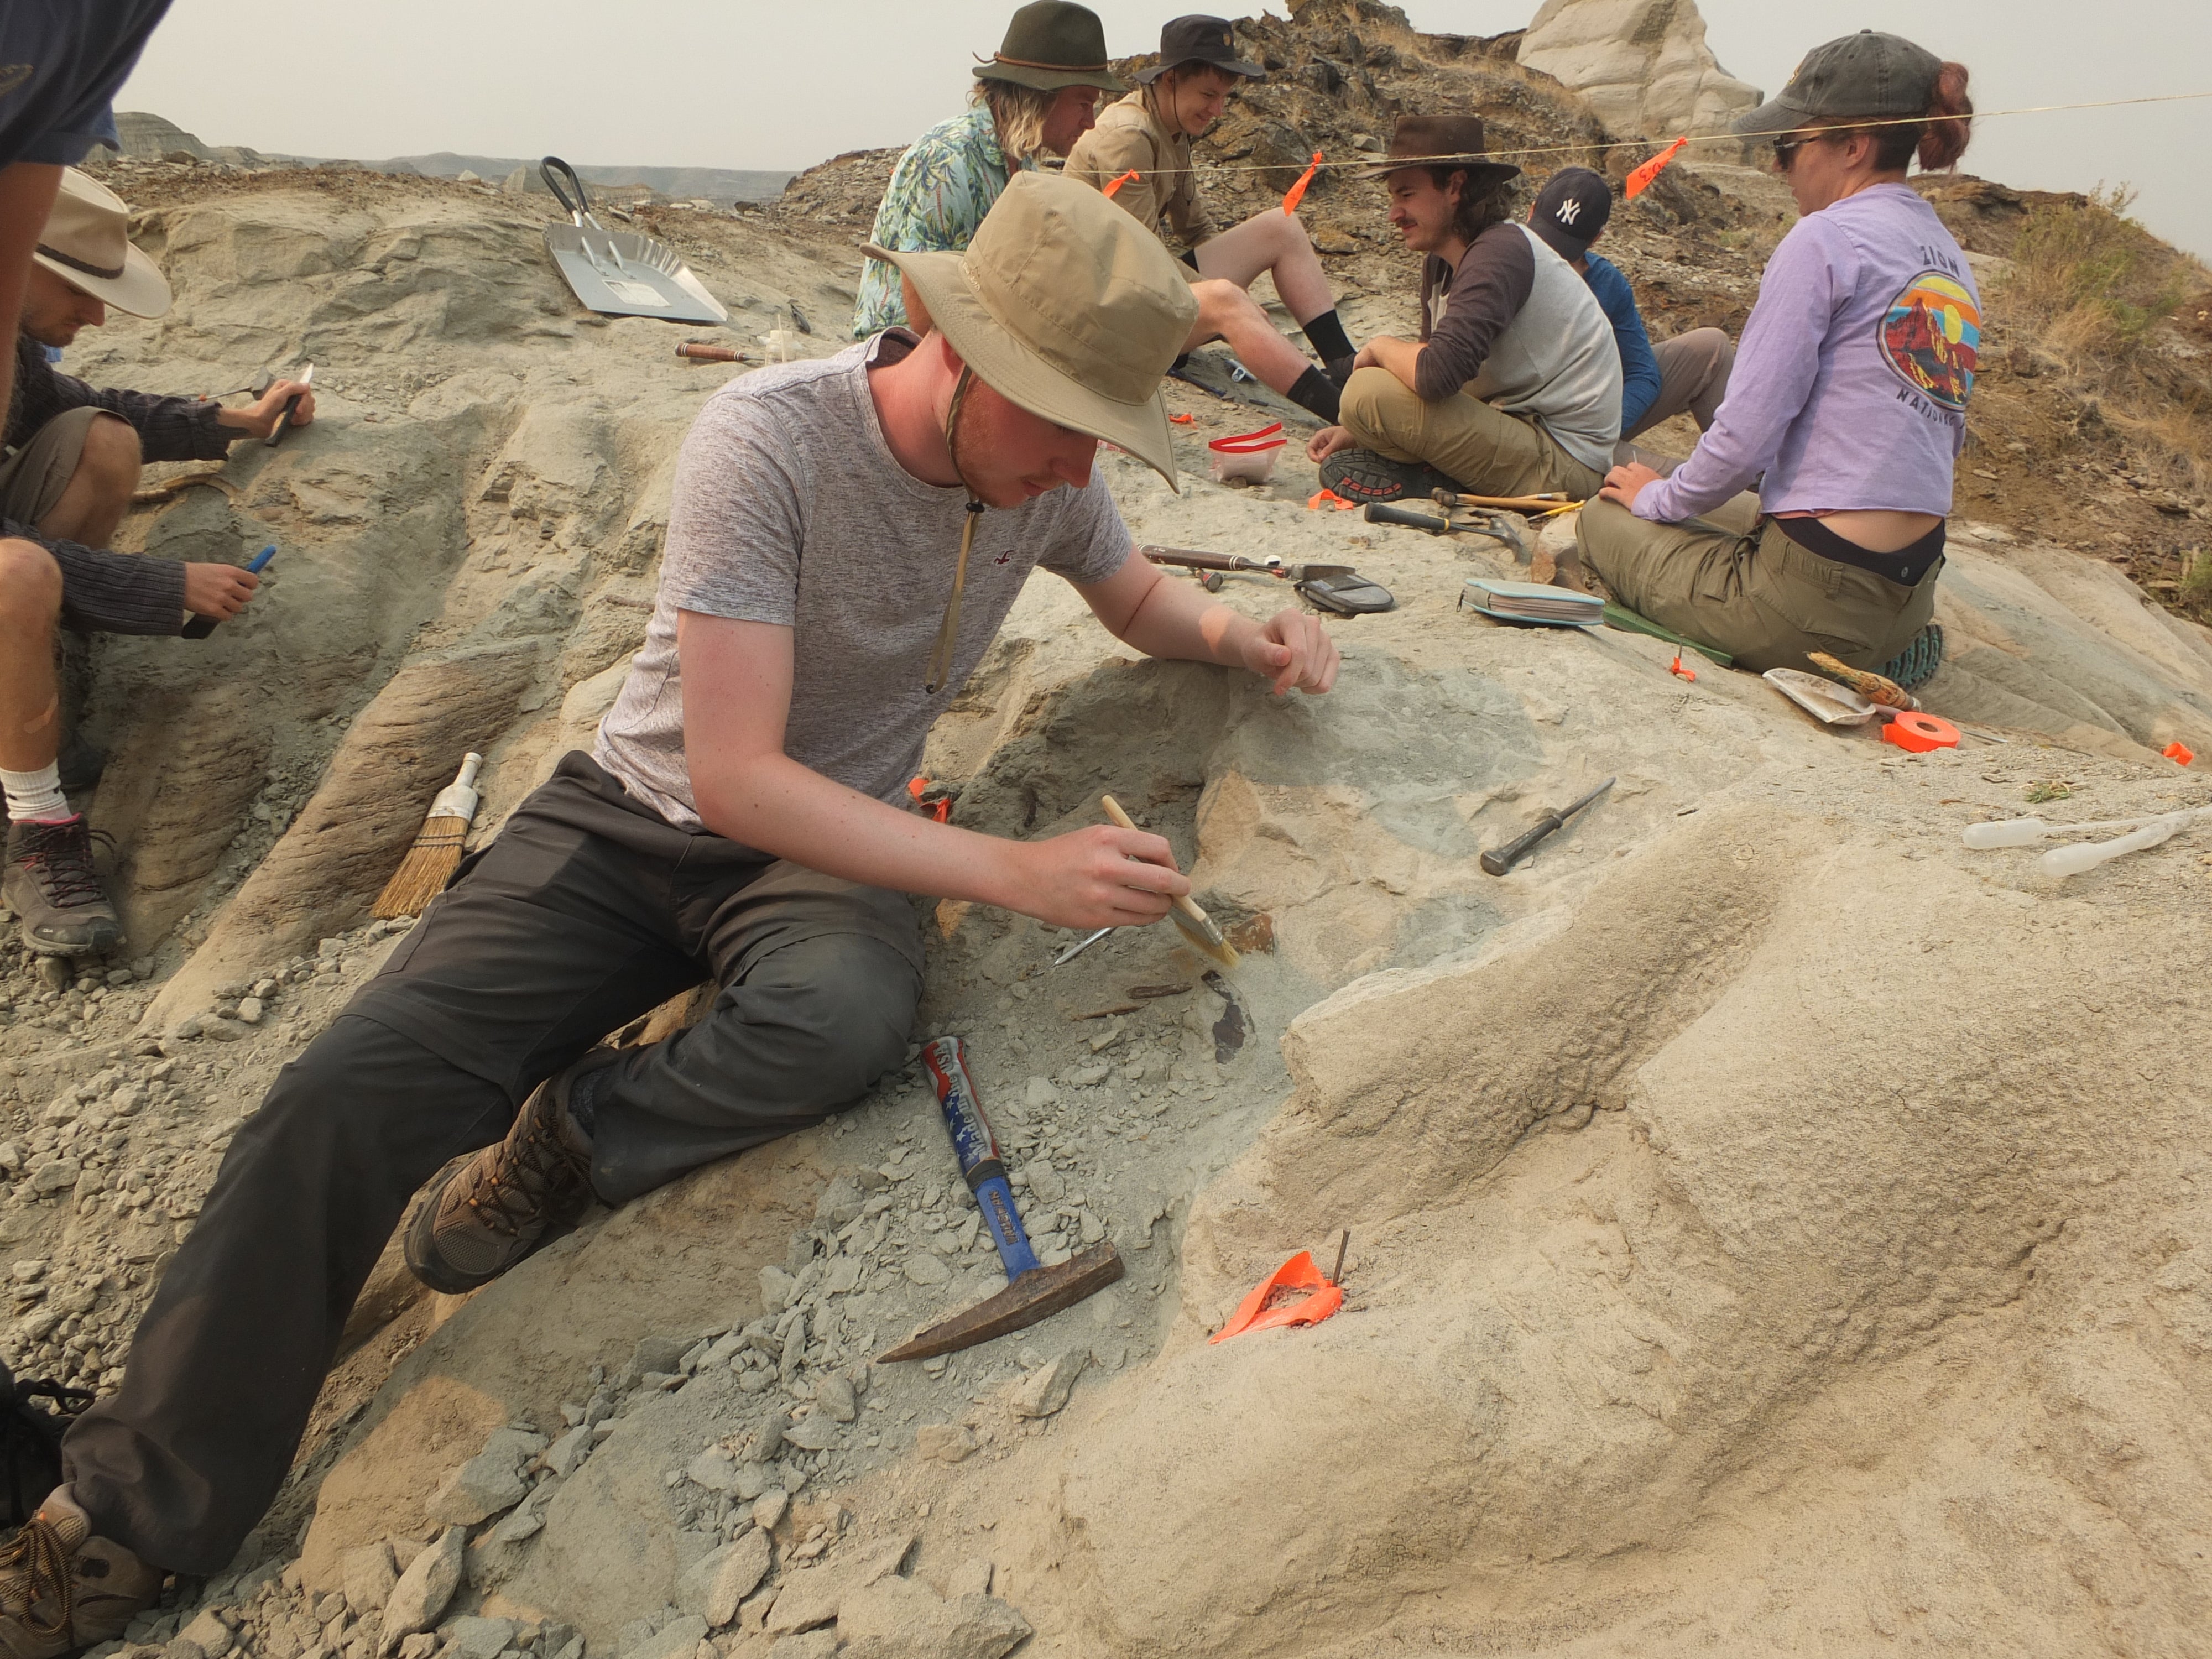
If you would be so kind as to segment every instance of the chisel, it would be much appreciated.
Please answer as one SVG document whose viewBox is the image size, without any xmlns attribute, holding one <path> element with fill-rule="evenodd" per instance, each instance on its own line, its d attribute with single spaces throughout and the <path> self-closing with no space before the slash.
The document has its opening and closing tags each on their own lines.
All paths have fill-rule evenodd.
<svg viewBox="0 0 2212 1659">
<path fill-rule="evenodd" d="M 1611 776 L 1588 794 L 1565 808 L 1545 815 L 1530 830 L 1502 848 L 1480 854 L 1480 863 L 1485 872 L 1494 876 L 1504 876 L 1521 860 L 1528 855 L 1538 844 L 1613 787 L 1617 779 Z"/>
</svg>

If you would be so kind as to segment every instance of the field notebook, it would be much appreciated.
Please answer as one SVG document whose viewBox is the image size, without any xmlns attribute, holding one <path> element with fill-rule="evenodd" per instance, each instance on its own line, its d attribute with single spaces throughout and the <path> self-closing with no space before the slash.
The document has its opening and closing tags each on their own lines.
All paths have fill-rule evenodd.
<svg viewBox="0 0 2212 1659">
<path fill-rule="evenodd" d="M 1462 605 L 1503 620 L 1566 626 L 1596 626 L 1603 622 L 1603 604 L 1600 598 L 1549 585 L 1478 577 L 1467 580 L 1461 600 Z"/>
</svg>

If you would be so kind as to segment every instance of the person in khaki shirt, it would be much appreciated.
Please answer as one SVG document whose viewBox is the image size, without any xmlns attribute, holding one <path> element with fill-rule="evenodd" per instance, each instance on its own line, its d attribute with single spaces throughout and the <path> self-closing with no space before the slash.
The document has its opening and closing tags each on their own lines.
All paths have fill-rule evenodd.
<svg viewBox="0 0 2212 1659">
<path fill-rule="evenodd" d="M 1257 379 L 1328 423 L 1338 419 L 1340 390 L 1352 372 L 1354 349 L 1337 315 L 1334 297 L 1306 230 L 1298 217 L 1270 210 L 1218 232 L 1200 197 L 1192 161 L 1193 142 L 1218 120 L 1237 81 L 1261 76 L 1261 66 L 1237 58 L 1230 23 L 1215 16 L 1191 15 L 1171 20 L 1163 29 L 1159 64 L 1134 76 L 1139 86 L 1105 110 L 1069 154 L 1065 173 L 1102 190 L 1121 179 L 1112 199 L 1168 242 L 1180 241 L 1201 312 L 1185 349 L 1224 338 Z M 1279 333 L 1248 289 L 1262 272 L 1272 274 L 1279 295 L 1321 360 L 1317 367 Z"/>
</svg>

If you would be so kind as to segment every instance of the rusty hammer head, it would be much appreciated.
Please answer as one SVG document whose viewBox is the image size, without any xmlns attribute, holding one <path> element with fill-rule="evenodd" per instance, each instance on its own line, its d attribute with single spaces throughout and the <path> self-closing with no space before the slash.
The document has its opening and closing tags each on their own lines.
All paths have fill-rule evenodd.
<svg viewBox="0 0 2212 1659">
<path fill-rule="evenodd" d="M 988 1299 L 921 1332 L 907 1342 L 879 1356 L 878 1364 L 916 1359 L 957 1352 L 1028 1327 L 1086 1298 L 1123 1277 L 1125 1266 L 1110 1241 L 1084 1250 L 1056 1267 L 1040 1267 L 1024 1273 Z"/>
</svg>

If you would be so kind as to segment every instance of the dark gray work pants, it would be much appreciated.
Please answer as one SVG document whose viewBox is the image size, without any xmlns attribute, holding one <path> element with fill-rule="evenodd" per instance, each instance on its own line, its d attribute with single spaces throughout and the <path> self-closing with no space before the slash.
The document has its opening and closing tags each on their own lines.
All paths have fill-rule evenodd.
<svg viewBox="0 0 2212 1659">
<path fill-rule="evenodd" d="M 220 1572 L 265 1510 L 289 1469 L 352 1304 L 413 1193 L 450 1158 L 500 1139 L 532 1087 L 613 1030 L 711 974 L 721 988 L 710 1015 L 686 1032 L 626 1053 L 596 1087 L 593 1184 L 601 1199 L 617 1204 L 708 1162 L 820 1121 L 903 1059 L 921 988 L 920 941 L 911 899 L 763 858 L 716 836 L 678 830 L 637 804 L 584 756 L 572 753 L 437 901 L 341 1018 L 284 1070 L 230 1146 L 200 1214 L 136 1332 L 121 1389 L 75 1423 L 64 1443 L 67 1479 L 100 1534 L 177 1572 Z"/>
</svg>

